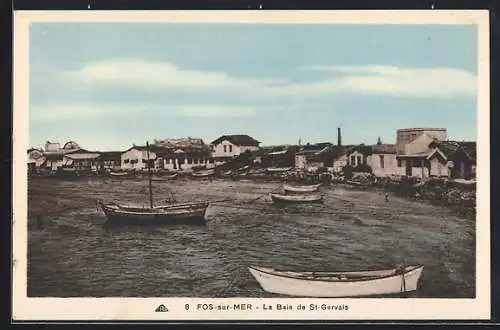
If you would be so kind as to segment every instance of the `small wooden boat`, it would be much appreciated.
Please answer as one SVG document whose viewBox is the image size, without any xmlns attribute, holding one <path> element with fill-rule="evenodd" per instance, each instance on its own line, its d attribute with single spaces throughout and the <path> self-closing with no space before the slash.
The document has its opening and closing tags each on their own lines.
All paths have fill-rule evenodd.
<svg viewBox="0 0 500 330">
<path fill-rule="evenodd" d="M 284 185 L 283 187 L 286 193 L 287 192 L 300 193 L 313 192 L 317 191 L 321 185 L 322 184 L 314 184 L 316 185 L 300 186 L 296 186 Z"/>
<path fill-rule="evenodd" d="M 266 169 L 266 172 L 273 173 L 278 173 L 287 172 L 293 169 L 291 168 L 293 167 L 271 167 Z"/>
<path fill-rule="evenodd" d="M 109 172 L 109 175 L 113 177 L 129 177 L 133 175 L 133 172 L 111 172 L 113 171 Z"/>
<path fill-rule="evenodd" d="M 242 172 L 247 170 L 251 167 L 249 165 L 245 165 L 247 166 L 244 166 L 234 171 L 238 172 Z"/>
<path fill-rule="evenodd" d="M 322 203 L 323 199 L 324 198 L 320 195 L 316 194 L 312 195 L 287 195 L 275 194 L 271 193 L 271 197 L 274 203 Z"/>
<path fill-rule="evenodd" d="M 421 265 L 415 265 L 384 270 L 340 272 L 305 272 L 279 271 L 269 268 L 250 266 L 249 271 L 265 291 L 272 293 L 301 297 L 326 297 L 330 298 L 343 297 L 381 296 L 416 291 L 424 267 Z"/>
<path fill-rule="evenodd" d="M 175 173 L 171 175 L 165 175 L 158 177 L 153 177 L 152 180 L 153 181 L 159 182 L 172 180 L 177 178 L 178 174 L 179 173 Z"/>
<path fill-rule="evenodd" d="M 192 175 L 194 177 L 208 177 L 214 175 L 215 171 L 213 170 L 206 170 L 208 171 L 193 172 Z"/>
</svg>

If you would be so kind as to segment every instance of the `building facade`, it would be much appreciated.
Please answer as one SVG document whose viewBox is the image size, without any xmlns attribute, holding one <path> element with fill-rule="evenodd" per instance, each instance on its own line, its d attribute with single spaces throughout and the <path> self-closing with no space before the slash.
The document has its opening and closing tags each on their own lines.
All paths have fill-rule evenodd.
<svg viewBox="0 0 500 330">
<path fill-rule="evenodd" d="M 211 155 L 217 163 L 222 163 L 226 161 L 230 160 L 248 151 L 249 152 L 253 153 L 258 151 L 260 142 L 253 138 L 248 135 L 223 135 L 210 143 L 211 147 Z"/>
</svg>

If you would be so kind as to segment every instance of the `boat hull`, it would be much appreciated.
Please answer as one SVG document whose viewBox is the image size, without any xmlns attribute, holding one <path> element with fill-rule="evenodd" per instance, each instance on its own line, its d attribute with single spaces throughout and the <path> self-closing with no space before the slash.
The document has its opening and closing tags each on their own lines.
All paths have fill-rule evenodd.
<svg viewBox="0 0 500 330">
<path fill-rule="evenodd" d="M 215 171 L 210 171 L 206 172 L 203 172 L 199 173 L 193 172 L 191 176 L 195 178 L 204 178 L 213 176 L 215 173 Z"/>
<path fill-rule="evenodd" d="M 206 221 L 205 216 L 208 205 L 198 205 L 194 203 L 184 203 L 187 205 L 179 204 L 172 206 L 164 206 L 156 207 L 152 209 L 148 208 L 127 208 L 114 205 L 100 205 L 106 217 L 108 224 L 137 224 L 141 225 L 156 224 L 204 224 Z"/>
<path fill-rule="evenodd" d="M 350 280 L 343 280 L 339 279 L 335 280 L 323 280 L 319 277 L 307 276 L 300 278 L 295 275 L 300 273 L 286 272 L 277 272 L 271 269 L 253 266 L 249 267 L 249 271 L 259 283 L 263 290 L 272 293 L 290 296 L 303 297 L 311 297 L 324 298 L 378 296 L 400 294 L 416 291 L 423 270 L 423 266 L 413 266 L 405 267 L 404 276 L 395 273 L 396 269 L 380 271 L 336 273 L 340 276 L 342 274 L 374 274 L 370 277 L 365 277 L 364 279 Z"/>
<path fill-rule="evenodd" d="M 293 196 L 285 195 L 271 194 L 271 198 L 274 203 L 277 204 L 289 204 L 310 203 L 321 203 L 324 201 L 323 200 L 322 196 Z"/>
<path fill-rule="evenodd" d="M 284 187 L 283 187 L 286 192 L 297 193 L 301 193 L 314 192 L 318 191 L 318 190 L 321 185 L 319 184 L 315 185 L 307 186 L 299 186 L 295 187 L 295 186 L 284 185 Z"/>
</svg>

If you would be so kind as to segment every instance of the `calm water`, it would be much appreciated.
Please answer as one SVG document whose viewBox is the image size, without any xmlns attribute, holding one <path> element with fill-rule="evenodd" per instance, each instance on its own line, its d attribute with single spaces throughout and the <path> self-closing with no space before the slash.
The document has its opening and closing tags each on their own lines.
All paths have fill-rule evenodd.
<svg viewBox="0 0 500 330">
<path fill-rule="evenodd" d="M 79 297 L 127 296 L 131 297 L 174 296 L 221 297 L 233 296 L 268 297 L 246 269 L 248 264 L 307 270 L 356 270 L 384 268 L 400 263 L 426 265 L 417 297 L 475 297 L 475 220 L 457 217 L 449 209 L 393 197 L 386 203 L 383 194 L 377 191 L 363 191 L 340 186 L 324 187 L 325 204 L 281 207 L 274 206 L 267 195 L 251 204 L 245 203 L 278 188 L 280 183 L 181 180 L 154 184 L 155 196 L 159 200 L 166 199 L 173 190 L 178 200 L 216 200 L 231 198 L 235 201 L 215 204 L 207 211 L 208 224 L 200 226 L 163 226 L 106 228 L 104 215 L 96 207 L 96 200 L 126 200 L 147 204 L 147 181 L 100 179 L 69 181 L 50 179 L 29 179 L 29 223 L 28 296 Z M 43 226 L 37 224 L 37 216 L 42 216 Z"/>
</svg>

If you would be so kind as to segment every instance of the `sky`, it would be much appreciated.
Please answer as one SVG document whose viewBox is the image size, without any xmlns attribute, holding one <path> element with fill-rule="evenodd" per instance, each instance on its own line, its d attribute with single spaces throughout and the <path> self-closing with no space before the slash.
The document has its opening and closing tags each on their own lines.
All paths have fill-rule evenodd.
<svg viewBox="0 0 500 330">
<path fill-rule="evenodd" d="M 397 128 L 430 127 L 448 128 L 448 138 L 458 140 L 476 140 L 477 106 L 477 31 L 475 25 L 300 25 L 183 23 L 33 23 L 30 28 L 30 83 L 29 140 L 32 147 L 42 147 L 46 140 L 62 142 L 75 141 L 83 148 L 95 150 L 120 150 L 158 138 L 198 137 L 209 143 L 221 135 L 234 134 L 248 134 L 266 145 L 304 143 L 337 142 L 337 126 L 342 128 L 343 144 L 376 143 L 378 136 L 385 143 L 395 143 Z"/>
</svg>

